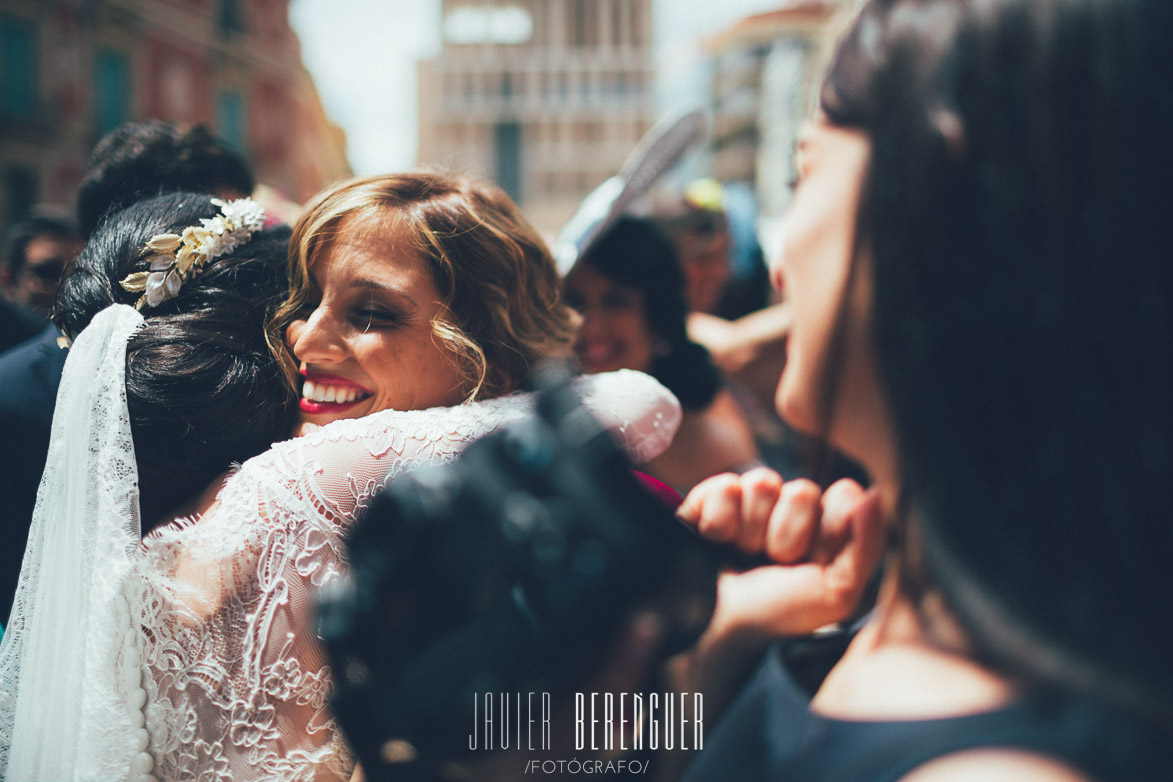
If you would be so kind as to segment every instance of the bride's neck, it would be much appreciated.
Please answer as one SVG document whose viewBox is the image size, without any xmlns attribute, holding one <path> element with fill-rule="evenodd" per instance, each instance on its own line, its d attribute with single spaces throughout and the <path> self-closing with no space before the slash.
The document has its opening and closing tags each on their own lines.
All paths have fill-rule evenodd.
<svg viewBox="0 0 1173 782">
<path fill-rule="evenodd" d="M 1010 680 L 977 664 L 968 653 L 964 635 L 944 607 L 930 598 L 919 608 L 901 587 L 899 569 L 890 561 L 871 617 L 813 699 L 811 708 L 827 716 L 849 719 L 891 720 L 940 718 L 994 709 L 1008 704 L 1016 692 Z"/>
</svg>

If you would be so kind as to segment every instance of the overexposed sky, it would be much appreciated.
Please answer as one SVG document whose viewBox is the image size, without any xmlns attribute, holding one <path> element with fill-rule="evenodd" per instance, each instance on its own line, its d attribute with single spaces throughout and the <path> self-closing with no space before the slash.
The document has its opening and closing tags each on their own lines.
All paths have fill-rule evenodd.
<svg viewBox="0 0 1173 782">
<path fill-rule="evenodd" d="M 415 61 L 436 55 L 441 46 L 440 0 L 293 0 L 290 11 L 292 24 L 301 42 L 303 59 L 315 81 L 328 116 L 347 132 L 349 160 L 356 174 L 362 175 L 409 169 L 414 165 L 417 144 L 416 95 L 417 90 Z M 751 14 L 780 6 L 779 0 L 653 0 L 657 67 L 670 63 L 670 71 L 683 72 L 695 56 L 695 42 Z"/>
</svg>

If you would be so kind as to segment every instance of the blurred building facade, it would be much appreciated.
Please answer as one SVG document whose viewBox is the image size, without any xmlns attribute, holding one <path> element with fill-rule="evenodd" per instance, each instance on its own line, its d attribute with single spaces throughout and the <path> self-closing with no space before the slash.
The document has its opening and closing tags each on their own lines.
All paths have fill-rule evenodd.
<svg viewBox="0 0 1173 782">
<path fill-rule="evenodd" d="M 836 23 L 854 0 L 789 0 L 775 10 L 751 16 L 706 40 L 705 46 L 710 58 L 710 106 L 712 125 L 709 154 L 711 175 L 721 181 L 747 185 L 756 195 L 759 213 L 765 220 L 778 219 L 788 206 L 791 194 L 790 183 L 795 179 L 794 155 L 801 126 L 815 108 L 818 82 L 825 65 Z"/>
<path fill-rule="evenodd" d="M 438 57 L 419 63 L 419 164 L 487 177 L 497 182 L 521 205 L 531 219 L 546 235 L 554 235 L 595 186 L 614 174 L 654 120 L 651 0 L 442 0 L 443 47 Z"/>
<path fill-rule="evenodd" d="M 90 151 L 100 136 L 123 121 L 156 118 L 179 124 L 204 123 L 235 146 L 251 161 L 259 182 L 300 203 L 329 182 L 348 174 L 344 133 L 328 121 L 309 75 L 301 63 L 299 43 L 289 24 L 289 0 L 0 0 L 0 224 L 19 218 L 33 204 L 51 202 L 71 205 Z"/>
</svg>

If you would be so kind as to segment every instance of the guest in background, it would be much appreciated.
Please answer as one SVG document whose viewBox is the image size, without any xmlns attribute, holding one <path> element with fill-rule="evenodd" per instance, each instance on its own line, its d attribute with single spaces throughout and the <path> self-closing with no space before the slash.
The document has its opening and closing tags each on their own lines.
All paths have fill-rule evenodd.
<svg viewBox="0 0 1173 782">
<path fill-rule="evenodd" d="M 0 322 L 0 353 L 41 332 L 47 322 L 59 280 L 81 250 L 81 238 L 76 226 L 69 216 L 46 210 L 34 210 L 31 216 L 12 226 L 5 243 L 3 255 L 0 259 L 0 283 L 7 306 Z"/>
<path fill-rule="evenodd" d="M 684 278 L 673 243 L 648 218 L 622 217 L 568 271 L 564 283 L 567 304 L 582 314 L 582 322 L 575 341 L 575 352 L 584 371 L 592 373 L 627 368 L 649 373 L 676 395 L 684 411 L 679 432 L 668 450 L 641 468 L 683 494 L 705 477 L 729 470 L 741 470 L 756 465 L 759 459 L 752 433 L 706 349 L 687 338 Z"/>
<path fill-rule="evenodd" d="M 251 166 L 244 157 L 202 125 L 180 126 L 155 120 L 126 123 L 112 130 L 98 142 L 91 155 L 88 171 L 80 186 L 77 199 L 78 222 L 86 236 L 92 233 L 103 217 L 143 198 L 166 192 L 183 191 L 206 192 L 226 200 L 250 196 L 256 185 Z"/>
<path fill-rule="evenodd" d="M 0 495 L 5 498 L 0 514 L 0 625 L 6 621 L 23 555 L 25 538 L 47 452 L 54 397 L 64 361 L 64 352 L 57 347 L 57 330 L 47 317 L 58 282 L 81 250 L 81 240 L 75 223 L 68 217 L 47 212 L 30 217 L 14 226 L 9 235 L 0 272 L 6 297 L 0 309 L 0 345 L 6 351 L 0 355 L 0 428 L 4 433 L 5 446 L 0 449 Z"/>
</svg>

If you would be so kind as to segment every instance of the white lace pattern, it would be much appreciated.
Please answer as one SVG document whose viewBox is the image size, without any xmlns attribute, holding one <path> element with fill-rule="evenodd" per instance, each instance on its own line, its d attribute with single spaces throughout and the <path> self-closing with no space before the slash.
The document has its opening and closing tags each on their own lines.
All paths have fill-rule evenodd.
<svg viewBox="0 0 1173 782">
<path fill-rule="evenodd" d="M 9 626 L 0 649 L 0 778 L 16 782 L 39 780 L 138 780 L 152 771 L 141 710 L 143 700 L 139 660 L 122 591 L 139 538 L 138 483 L 124 384 L 126 341 L 144 321 L 134 309 L 119 305 L 100 312 L 71 348 L 58 393 L 46 469 L 41 482 Z"/>
<path fill-rule="evenodd" d="M 386 411 L 360 419 L 338 421 L 301 438 L 281 443 L 243 465 L 227 482 L 213 507 L 197 522 L 172 522 L 144 538 L 125 592 L 137 623 L 146 691 L 145 718 L 155 775 L 162 780 L 220 782 L 247 780 L 347 780 L 354 766 L 325 704 L 332 682 L 313 628 L 315 591 L 346 568 L 343 536 L 367 501 L 385 483 L 403 471 L 452 460 L 469 443 L 532 410 L 532 395 L 515 395 L 454 408 L 413 411 Z M 637 464 L 665 449 L 680 421 L 677 403 L 657 382 L 637 372 L 620 372 L 576 380 L 591 410 L 615 430 Z"/>
<path fill-rule="evenodd" d="M 137 475 L 124 387 L 125 343 L 143 321 L 134 309 L 117 304 L 98 314 L 72 347 L 59 392 L 46 471 L 42 481 L 9 627 L 0 646 L 0 778 L 15 782 L 155 782 L 242 782 L 246 780 L 347 780 L 354 766 L 326 706 L 331 680 L 313 627 L 315 590 L 345 570 L 343 535 L 374 492 L 402 471 L 451 460 L 471 441 L 532 410 L 533 396 L 516 395 L 454 408 L 382 413 L 332 424 L 304 437 L 281 443 L 245 464 L 228 479 L 211 508 L 198 520 L 172 521 L 140 540 Z M 637 464 L 666 448 L 679 422 L 679 406 L 663 387 L 645 375 L 625 371 L 576 380 L 588 406 L 615 430 Z"/>
</svg>

